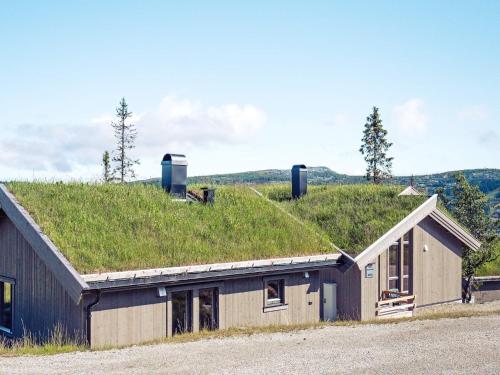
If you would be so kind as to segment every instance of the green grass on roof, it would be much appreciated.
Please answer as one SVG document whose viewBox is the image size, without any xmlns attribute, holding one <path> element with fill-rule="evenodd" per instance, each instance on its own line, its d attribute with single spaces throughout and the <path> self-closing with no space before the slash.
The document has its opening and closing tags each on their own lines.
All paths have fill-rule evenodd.
<svg viewBox="0 0 500 375">
<path fill-rule="evenodd" d="M 262 185 L 257 188 L 271 199 L 279 202 L 285 209 L 305 222 L 312 223 L 325 232 L 333 243 L 354 257 L 365 249 L 419 206 L 428 198 L 424 196 L 397 196 L 404 189 L 400 186 L 388 185 L 343 185 L 309 186 L 308 194 L 297 200 L 290 200 L 290 185 Z"/>
<path fill-rule="evenodd" d="M 312 226 L 303 226 L 246 187 L 230 186 L 219 187 L 216 191 L 216 203 L 213 207 L 200 204 L 191 204 L 174 201 L 158 187 L 145 185 L 32 183 L 15 182 L 7 184 L 9 189 L 79 272 L 86 273 L 140 269 L 293 256 L 309 255 L 333 252 L 326 236 L 317 233 Z"/>
</svg>

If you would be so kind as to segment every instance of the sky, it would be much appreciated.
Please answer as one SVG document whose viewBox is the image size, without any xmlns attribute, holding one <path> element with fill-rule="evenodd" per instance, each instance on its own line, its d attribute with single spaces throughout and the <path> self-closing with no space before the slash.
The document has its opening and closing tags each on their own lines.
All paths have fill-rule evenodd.
<svg viewBox="0 0 500 375">
<path fill-rule="evenodd" d="M 392 146 L 389 154 L 394 157 L 393 173 L 397 175 L 423 174 L 461 169 L 500 168 L 500 1 L 441 1 L 338 1 L 106 1 L 30 1 L 2 2 L 0 9 L 0 180 L 25 179 L 99 180 L 103 151 L 116 148 L 110 123 L 121 98 L 126 97 L 139 135 L 131 155 L 142 162 L 136 169 L 138 179 L 160 176 L 163 153 L 186 153 L 189 176 L 275 168 L 290 168 L 294 163 L 328 167 L 340 173 L 363 174 L 366 165 L 359 151 L 364 123 L 373 106 L 378 106 Z"/>
</svg>

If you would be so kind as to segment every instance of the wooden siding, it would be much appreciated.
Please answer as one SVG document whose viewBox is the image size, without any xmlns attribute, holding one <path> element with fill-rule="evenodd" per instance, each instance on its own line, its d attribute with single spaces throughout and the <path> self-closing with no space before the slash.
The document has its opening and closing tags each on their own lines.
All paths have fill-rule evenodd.
<svg viewBox="0 0 500 375">
<path fill-rule="evenodd" d="M 356 320 L 361 318 L 361 284 L 360 271 L 356 264 L 352 264 L 352 267 L 345 266 L 325 269 L 320 271 L 320 283 L 328 283 L 332 282 L 337 283 L 337 310 L 339 319 Z M 321 291 L 321 302 L 323 298 L 322 291 Z"/>
<path fill-rule="evenodd" d="M 361 320 L 367 320 L 375 318 L 376 308 L 376 304 L 379 299 L 379 265 L 376 257 L 372 262 L 374 265 L 374 273 L 373 277 L 369 278 L 365 277 L 365 269 L 360 270 L 361 284 Z"/>
<path fill-rule="evenodd" d="M 222 314 L 225 318 L 224 324 L 225 328 L 237 327 L 313 323 L 320 320 L 320 298 L 319 271 L 309 271 L 309 279 L 304 278 L 304 272 L 282 275 L 286 277 L 285 302 L 288 305 L 286 309 L 264 312 L 264 282 L 262 277 L 249 278 L 225 281 L 224 285 Z M 276 275 L 277 279 L 280 275 Z"/>
<path fill-rule="evenodd" d="M 7 216 L 3 215 L 0 218 L 0 275 L 15 280 L 13 307 L 13 336 L 22 337 L 24 329 L 42 340 L 58 324 L 62 325 L 70 335 L 84 338 L 85 327 L 84 300 L 77 305 L 61 285 L 55 275 L 51 272 Z"/>
<path fill-rule="evenodd" d="M 102 293 L 99 303 L 92 309 L 91 330 L 91 344 L 92 348 L 110 346 L 121 346 L 161 339 L 167 336 L 167 299 L 158 297 L 155 288 L 109 293 Z"/>
<path fill-rule="evenodd" d="M 462 251 L 462 243 L 444 229 L 432 219 L 426 218 L 415 227 L 413 233 L 413 292 L 416 296 L 416 302 L 418 306 L 461 299 Z M 429 250 L 426 252 L 422 251 L 426 244 Z"/>
<path fill-rule="evenodd" d="M 411 269 L 412 273 L 410 283 L 411 293 L 416 295 L 416 301 L 417 306 L 453 301 L 461 298 L 461 283 L 462 243 L 430 218 L 426 218 L 413 228 Z M 377 259 L 372 261 L 376 266 L 374 278 L 365 278 L 364 268 L 361 272 L 361 305 L 361 319 L 366 320 L 375 318 L 376 303 L 380 298 L 381 291 L 388 289 L 387 280 L 387 251 L 380 253 Z M 424 245 L 428 245 L 429 251 L 423 252 Z"/>
<path fill-rule="evenodd" d="M 219 328 L 243 327 L 273 325 L 312 323 L 320 320 L 320 284 L 319 271 L 309 271 L 309 279 L 304 278 L 304 272 L 276 275 L 276 278 L 286 278 L 285 297 L 286 308 L 273 311 L 264 311 L 264 277 L 241 278 L 212 283 L 204 283 L 167 288 L 167 297 L 157 297 L 157 288 L 151 288 L 128 291 L 102 293 L 100 302 L 93 308 L 91 326 L 91 344 L 92 348 L 111 346 L 122 346 L 161 339 L 171 335 L 171 293 L 175 290 L 192 290 L 193 332 L 199 329 L 198 319 L 199 305 L 197 289 L 211 287 L 219 287 Z"/>
</svg>

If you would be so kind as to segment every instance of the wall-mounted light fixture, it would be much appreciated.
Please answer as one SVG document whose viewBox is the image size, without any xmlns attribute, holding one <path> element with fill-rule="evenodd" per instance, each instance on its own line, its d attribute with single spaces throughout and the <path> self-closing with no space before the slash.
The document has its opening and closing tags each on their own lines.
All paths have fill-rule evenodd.
<svg viewBox="0 0 500 375">
<path fill-rule="evenodd" d="M 304 278 L 308 279 L 310 277 L 308 271 L 304 272 Z"/>
<path fill-rule="evenodd" d="M 423 250 L 424 252 L 428 252 L 429 250 L 428 245 L 424 245 Z"/>
</svg>

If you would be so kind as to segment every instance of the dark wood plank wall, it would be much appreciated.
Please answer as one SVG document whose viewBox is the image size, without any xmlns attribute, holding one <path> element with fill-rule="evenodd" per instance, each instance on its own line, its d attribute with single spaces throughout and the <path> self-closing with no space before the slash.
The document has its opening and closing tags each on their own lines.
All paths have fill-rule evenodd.
<svg viewBox="0 0 500 375">
<path fill-rule="evenodd" d="M 0 216 L 0 275 L 15 280 L 14 295 L 14 320 L 13 335 L 17 337 L 22 336 L 25 330 L 42 339 L 58 324 L 62 325 L 70 335 L 77 335 L 84 339 L 85 325 L 85 315 L 82 307 L 84 302 L 77 304 L 71 299 L 51 272 L 39 258 L 14 225 L 6 216 Z"/>
<path fill-rule="evenodd" d="M 360 271 L 356 264 L 354 264 L 350 267 L 342 266 L 338 268 L 329 268 L 321 271 L 321 283 L 337 283 L 337 311 L 339 319 L 355 320 L 361 318 L 361 286 Z M 322 293 L 320 298 L 323 298 Z"/>
</svg>

